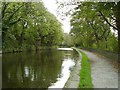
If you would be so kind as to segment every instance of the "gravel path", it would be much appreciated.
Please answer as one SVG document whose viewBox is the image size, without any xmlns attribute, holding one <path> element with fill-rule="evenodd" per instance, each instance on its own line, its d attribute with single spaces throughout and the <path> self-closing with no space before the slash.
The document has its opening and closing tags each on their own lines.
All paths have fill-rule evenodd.
<svg viewBox="0 0 120 90">
<path fill-rule="evenodd" d="M 81 51 L 85 52 L 88 57 L 89 57 L 91 65 L 92 83 L 93 81 L 94 88 L 118 88 L 118 70 L 115 68 L 114 68 L 113 64 L 109 61 L 110 60 L 100 55 L 98 55 L 88 51 L 83 50 Z"/>
</svg>

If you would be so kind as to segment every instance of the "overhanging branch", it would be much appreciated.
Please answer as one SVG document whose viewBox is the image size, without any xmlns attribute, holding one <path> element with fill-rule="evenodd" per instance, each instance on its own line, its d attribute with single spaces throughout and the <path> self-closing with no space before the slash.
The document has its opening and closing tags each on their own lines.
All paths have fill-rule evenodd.
<svg viewBox="0 0 120 90">
<path fill-rule="evenodd" d="M 6 10 L 9 3 L 7 3 L 3 2 L 2 5 L 3 3 L 2 10 L 2 17 L 3 19 L 5 14 L 5 10 Z"/>
<path fill-rule="evenodd" d="M 118 30 L 118 28 L 112 25 L 103 14 L 100 10 L 99 12 L 100 14 L 107 23 L 108 24 L 110 24 L 108 25 L 112 27 L 117 30 Z"/>
</svg>

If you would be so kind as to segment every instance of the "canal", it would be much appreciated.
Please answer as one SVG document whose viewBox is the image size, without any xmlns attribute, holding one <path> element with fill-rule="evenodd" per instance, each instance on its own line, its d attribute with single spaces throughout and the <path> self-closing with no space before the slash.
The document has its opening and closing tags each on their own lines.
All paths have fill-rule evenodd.
<svg viewBox="0 0 120 90">
<path fill-rule="evenodd" d="M 75 65 L 78 59 L 79 54 L 78 56 L 77 52 L 76 52 L 71 49 L 67 49 L 61 48 L 63 49 L 44 49 L 38 52 L 26 52 L 14 53 L 10 53 L 2 54 L 2 88 L 63 88 L 65 84 L 70 76 L 70 73 L 73 68 Z"/>
</svg>

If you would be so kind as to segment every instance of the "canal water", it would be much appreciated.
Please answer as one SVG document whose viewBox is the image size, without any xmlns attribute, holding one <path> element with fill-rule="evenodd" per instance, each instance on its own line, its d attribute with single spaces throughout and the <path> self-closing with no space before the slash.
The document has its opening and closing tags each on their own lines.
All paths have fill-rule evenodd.
<svg viewBox="0 0 120 90">
<path fill-rule="evenodd" d="M 2 57 L 2 88 L 63 88 L 70 75 L 70 73 L 75 64 L 78 59 L 78 54 L 74 51 L 70 49 L 66 50 L 68 49 L 63 50 L 65 49 L 45 49 L 38 52 L 29 52 L 11 53 L 3 54 Z"/>
</svg>

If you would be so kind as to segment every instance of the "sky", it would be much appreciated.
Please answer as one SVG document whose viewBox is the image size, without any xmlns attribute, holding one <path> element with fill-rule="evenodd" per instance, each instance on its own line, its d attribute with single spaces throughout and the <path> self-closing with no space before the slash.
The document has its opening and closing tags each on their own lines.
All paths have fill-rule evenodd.
<svg viewBox="0 0 120 90">
<path fill-rule="evenodd" d="M 53 13 L 62 24 L 63 31 L 66 33 L 69 33 L 70 31 L 70 18 L 69 17 L 65 17 L 65 20 L 61 20 L 60 17 L 57 16 L 57 10 L 56 12 L 58 5 L 58 3 L 57 5 L 55 0 L 42 0 L 45 6 L 48 10 L 49 12 Z"/>
</svg>

